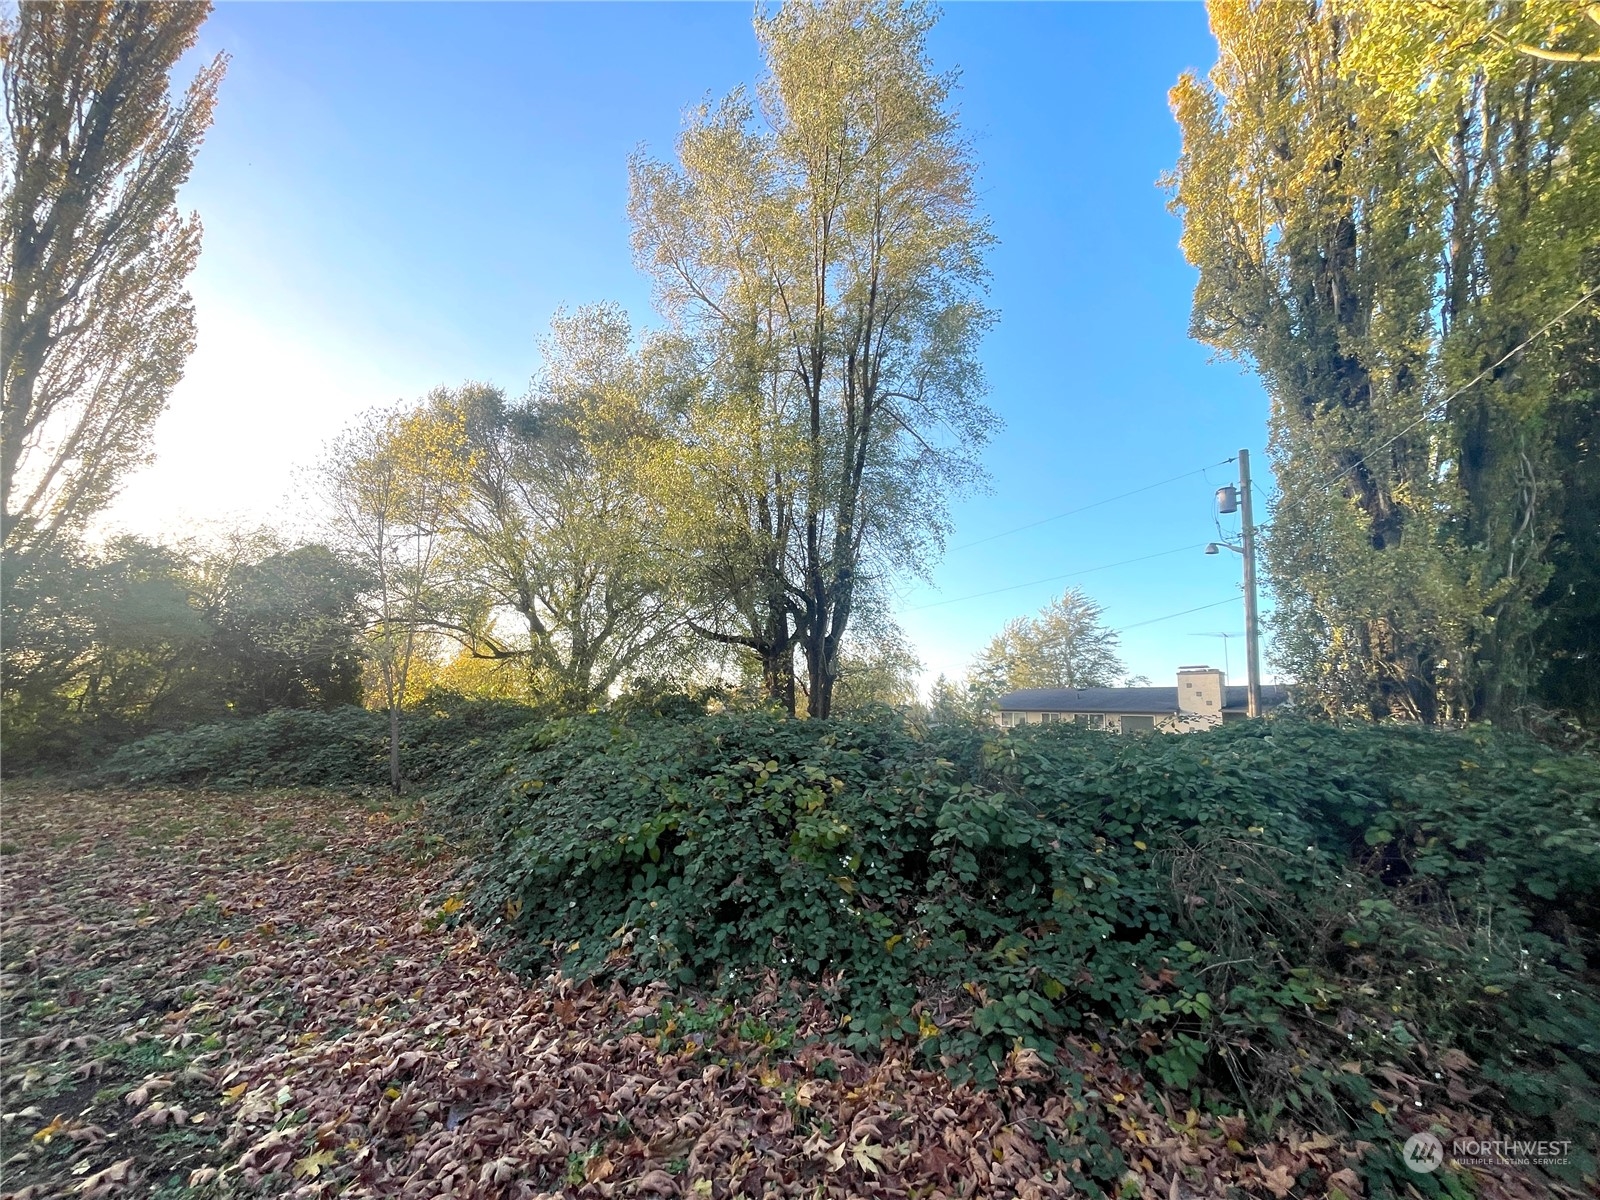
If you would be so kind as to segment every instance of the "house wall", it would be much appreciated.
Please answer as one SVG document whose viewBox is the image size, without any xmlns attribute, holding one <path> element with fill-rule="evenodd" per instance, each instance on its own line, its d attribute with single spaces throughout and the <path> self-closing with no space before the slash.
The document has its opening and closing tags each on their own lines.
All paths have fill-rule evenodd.
<svg viewBox="0 0 1600 1200">
<path fill-rule="evenodd" d="M 1182 713 L 1157 717 L 1156 727 L 1160 732 L 1175 733 L 1195 732 L 1210 728 L 1221 722 L 1221 715 L 1207 715 L 1187 713 Z"/>
<path fill-rule="evenodd" d="M 1071 721 L 1078 716 L 1097 717 L 1103 723 L 1097 727 L 1114 732 L 1123 732 L 1124 714 L 1081 714 L 1029 711 L 1007 711 L 996 716 L 996 723 L 1004 727 L 1012 727 L 1016 725 L 1050 723 L 1058 721 Z M 1166 733 L 1182 733 L 1195 732 L 1214 727 L 1222 722 L 1243 719 L 1242 714 L 1234 713 L 1225 715 L 1217 712 L 1154 715 L 1154 731 Z M 1148 717 L 1153 714 L 1137 714 Z"/>
<path fill-rule="evenodd" d="M 1178 713 L 1155 715 L 1154 728 L 1158 732 L 1182 733 L 1208 729 L 1224 721 L 1225 683 L 1223 671 L 1208 667 L 1186 667 L 1179 670 L 1177 678 Z M 997 723 L 1006 726 L 1079 720 L 1092 727 L 1121 732 L 1123 728 L 1123 714 L 1112 713 L 1094 714 L 1063 713 L 1029 710 L 1003 712 L 997 715 Z"/>
<path fill-rule="evenodd" d="M 1108 713 L 1083 714 L 1030 711 L 1009 711 L 999 714 L 997 720 L 1002 726 L 1011 727 L 1018 725 L 1064 722 L 1073 722 L 1078 718 L 1087 718 L 1079 723 L 1112 732 L 1123 732 L 1124 714 Z M 1154 727 L 1158 731 L 1163 729 L 1162 722 L 1165 718 L 1156 715 Z M 1152 714 L 1130 714 L 1142 718 Z"/>
</svg>

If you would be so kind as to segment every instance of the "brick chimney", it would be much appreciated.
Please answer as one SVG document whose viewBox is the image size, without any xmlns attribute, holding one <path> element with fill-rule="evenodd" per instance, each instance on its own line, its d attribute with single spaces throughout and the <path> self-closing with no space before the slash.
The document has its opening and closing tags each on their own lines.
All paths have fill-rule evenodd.
<svg viewBox="0 0 1600 1200">
<path fill-rule="evenodd" d="M 1177 678 L 1178 702 L 1180 712 L 1187 716 L 1200 718 L 1208 723 L 1219 723 L 1224 705 L 1224 677 L 1222 671 L 1208 666 L 1180 666 Z"/>
</svg>

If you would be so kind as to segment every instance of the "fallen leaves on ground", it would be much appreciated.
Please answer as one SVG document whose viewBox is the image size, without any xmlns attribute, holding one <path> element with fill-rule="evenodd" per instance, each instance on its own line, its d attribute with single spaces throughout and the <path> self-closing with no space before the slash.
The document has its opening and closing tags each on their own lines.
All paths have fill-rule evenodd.
<svg viewBox="0 0 1600 1200">
<path fill-rule="evenodd" d="M 4 893 L 3 1173 L 8 1196 L 239 1195 L 454 1197 L 610 1196 L 1047 1197 L 1071 1195 L 1098 1158 L 1087 1143 L 1100 1131 L 1126 1160 L 1126 1177 L 1099 1180 L 1112 1190 L 1169 1200 L 1230 1194 L 1359 1197 L 1359 1147 L 1320 1135 L 1247 1145 L 1242 1118 L 1204 1116 L 1156 1097 L 1139 1077 L 1089 1043 L 1068 1046 L 1077 1093 L 1031 1050 L 1014 1053 L 997 1089 L 975 1090 L 916 1064 L 903 1046 L 863 1060 L 831 1041 L 836 1022 L 818 1001 L 767 996 L 702 1032 L 676 1038 L 657 1031 L 667 988 L 628 992 L 552 979 L 533 986 L 504 969 L 463 915 L 461 863 L 436 852 L 413 815 L 395 815 L 354 799 L 309 795 L 106 794 L 12 789 L 7 798 Z M 1510 1170 L 1480 1176 L 1479 1194 L 1515 1197 L 1549 1194 Z M 793 1024 L 792 1041 L 740 1036 L 762 1015 Z"/>
</svg>

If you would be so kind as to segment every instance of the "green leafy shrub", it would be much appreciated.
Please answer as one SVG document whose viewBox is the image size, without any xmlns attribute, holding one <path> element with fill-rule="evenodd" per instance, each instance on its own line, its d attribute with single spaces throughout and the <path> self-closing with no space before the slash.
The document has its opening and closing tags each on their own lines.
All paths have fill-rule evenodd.
<svg viewBox="0 0 1600 1200">
<path fill-rule="evenodd" d="M 464 770 L 470 770 L 482 746 L 504 735 L 546 719 L 539 708 L 513 701 L 477 699 L 450 692 L 434 692 L 425 697 L 415 709 L 406 711 L 401 726 L 402 766 L 409 780 L 430 786 L 438 785 Z M 377 714 L 386 721 L 386 714 Z"/>
<path fill-rule="evenodd" d="M 1203 1042 L 1210 1073 L 1247 1082 L 1240 1095 L 1261 1117 L 1314 1106 L 1325 1120 L 1370 1109 L 1377 1096 L 1363 1076 L 1338 1070 L 1341 1059 L 1404 1064 L 1432 1076 L 1429 1054 L 1452 1046 L 1479 1063 L 1515 1113 L 1560 1128 L 1600 1129 L 1600 1005 L 1580 981 L 1600 945 L 1600 762 L 1552 752 L 1529 740 L 1478 730 L 1456 734 L 1406 727 L 1355 727 L 1277 720 L 1223 727 L 1206 735 L 1153 739 L 1011 737 L 1001 772 L 1011 790 L 1048 801 L 1054 817 L 1077 836 L 1102 836 L 1126 864 L 1129 838 L 1162 848 L 1150 864 L 1169 877 L 1177 926 L 1215 1003 L 1210 1019 L 1187 1033 Z M 1281 1052 L 1263 1053 L 1263 1034 Z"/>
<path fill-rule="evenodd" d="M 259 716 L 207 724 L 178 732 L 156 734 L 120 747 L 94 772 L 100 780 L 136 787 L 208 787 L 225 790 L 284 787 L 387 788 L 388 715 L 352 706 L 326 712 L 282 709 Z M 474 700 L 450 694 L 430 695 L 402 720 L 402 766 L 413 782 L 445 776 L 485 738 L 499 736 L 538 717 L 529 708 L 511 702 Z"/>
<path fill-rule="evenodd" d="M 387 777 L 384 755 L 385 721 L 383 715 L 353 706 L 326 712 L 307 710 L 277 710 L 259 717 L 217 722 L 177 732 L 156 734 L 125 745 L 111 755 L 97 773 L 105 779 L 135 787 L 207 786 L 221 789 L 301 786 L 364 787 L 380 785 Z"/>
<path fill-rule="evenodd" d="M 594 714 L 531 726 L 483 743 L 444 791 L 455 809 L 480 813 L 497 847 L 480 868 L 479 921 L 508 933 L 530 963 L 739 989 L 769 971 L 823 988 L 849 1016 L 849 1041 L 912 1040 L 934 1061 L 982 1075 L 1017 1041 L 1047 1054 L 1063 1030 L 1080 1030 L 1120 1046 L 1166 1087 L 1243 1104 L 1266 1125 L 1283 1113 L 1384 1137 L 1392 1070 L 1443 1089 L 1439 1055 L 1463 1071 L 1477 1060 L 1507 1106 L 1565 1129 L 1597 1129 L 1600 1009 L 1577 977 L 1596 947 L 1595 895 L 1600 883 L 1600 764 L 1499 735 L 1259 721 L 1181 737 L 1117 738 L 1061 726 L 1004 731 L 950 723 L 919 737 L 892 717 L 803 723 L 764 713 L 684 714 Z"/>
</svg>

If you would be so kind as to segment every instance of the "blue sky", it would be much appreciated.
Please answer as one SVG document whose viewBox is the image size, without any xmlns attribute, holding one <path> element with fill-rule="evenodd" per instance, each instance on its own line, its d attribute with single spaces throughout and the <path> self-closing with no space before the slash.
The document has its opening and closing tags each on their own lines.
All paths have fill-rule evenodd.
<svg viewBox="0 0 1600 1200">
<path fill-rule="evenodd" d="M 556 308 L 612 299 L 651 324 L 649 283 L 632 267 L 626 216 L 628 154 L 640 144 L 668 156 L 685 110 L 760 73 L 747 4 L 263 4 L 221 3 L 205 25 L 198 53 L 232 56 L 215 123 L 182 201 L 205 222 L 205 248 L 193 281 L 200 345 L 156 435 L 157 462 L 131 481 L 111 518 L 143 533 L 178 533 L 192 521 L 277 521 L 305 517 L 303 476 L 324 442 L 358 411 L 473 378 L 520 391 L 537 366 L 536 340 Z M 1031 612 L 1074 583 L 1104 603 L 1131 670 L 1166 683 L 1180 663 L 1223 662 L 1219 632 L 1242 632 L 1237 555 L 1203 556 L 1199 546 L 1214 537 L 1212 490 L 1235 477 L 1221 462 L 1248 446 L 1265 476 L 1266 398 L 1254 379 L 1186 337 L 1192 275 L 1177 246 L 1180 228 L 1156 182 L 1179 149 L 1165 94 L 1183 68 L 1207 69 L 1216 53 L 1200 4 L 949 4 L 929 43 L 937 66 L 961 68 L 960 111 L 982 169 L 982 194 L 996 234 L 991 300 L 1001 317 L 982 349 L 994 406 L 1007 424 L 987 452 L 993 491 L 957 505 L 952 549 L 927 582 L 901 586 L 897 615 L 931 672 L 959 672 L 1008 617 Z M 994 535 L 1203 467 L 1207 472 L 1004 537 Z M 1181 548 L 1180 552 L 1066 579 L 1019 585 Z M 1146 621 L 1217 601 L 1228 603 L 1170 621 Z M 1242 651 L 1232 642 L 1233 678 L 1243 682 Z"/>
</svg>

